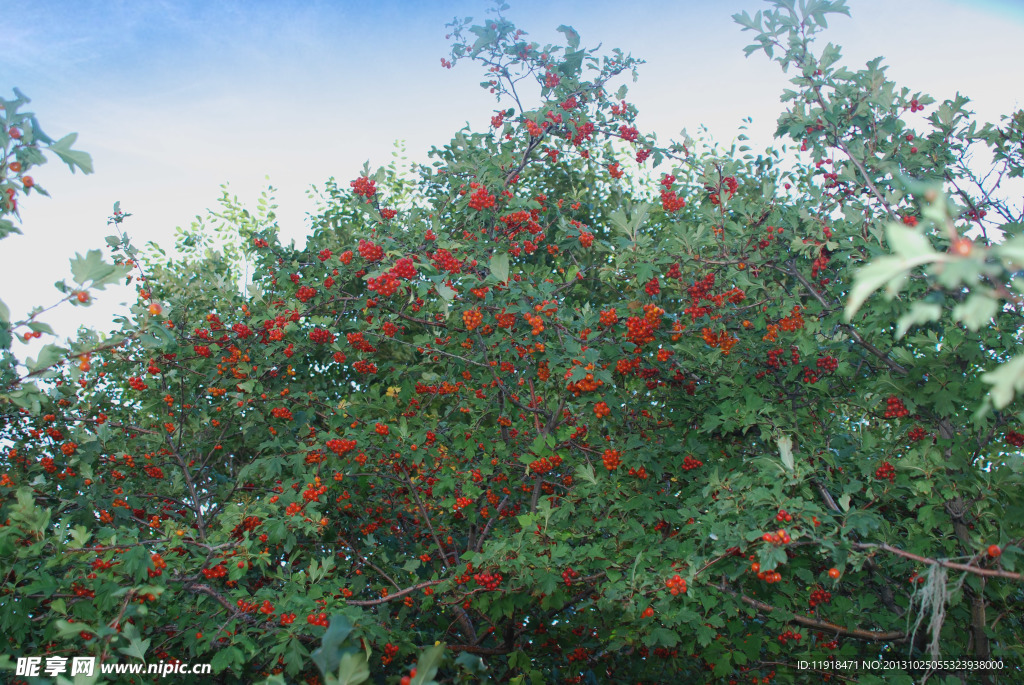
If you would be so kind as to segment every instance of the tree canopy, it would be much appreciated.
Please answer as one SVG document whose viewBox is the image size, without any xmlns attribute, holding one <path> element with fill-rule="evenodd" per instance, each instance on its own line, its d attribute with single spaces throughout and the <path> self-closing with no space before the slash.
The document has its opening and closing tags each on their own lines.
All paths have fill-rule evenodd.
<svg viewBox="0 0 1024 685">
<path fill-rule="evenodd" d="M 500 105 L 484 130 L 464 129 L 413 171 L 366 167 L 349 182 L 328 182 L 304 247 L 281 244 L 270 199 L 250 211 L 226 194 L 218 210 L 182 234 L 173 253 L 138 251 L 122 228 L 128 216 L 116 206 L 107 247 L 72 259 L 72 282 L 59 285 L 62 301 L 84 307 L 92 290 L 125 279 L 137 286 L 138 301 L 110 334 L 89 331 L 20 365 L 10 351 L 11 337 L 50 333 L 37 312 L 17 321 L 1 306 L 0 435 L 4 447 L 0 494 L 0 625 L 10 657 L 65 652 L 119 659 L 210 661 L 220 682 L 426 683 L 811 682 L 914 682 L 926 668 L 837 670 L 831 660 L 939 662 L 933 682 L 998 682 L 1024 667 L 1021 563 L 1024 529 L 1021 321 L 1022 214 L 1001 184 L 1022 175 L 1023 113 L 977 123 L 962 96 L 941 102 L 888 81 L 881 59 L 858 69 L 844 64 L 838 47 L 817 40 L 831 15 L 848 11 L 841 0 L 775 0 L 767 10 L 734 19 L 755 37 L 746 54 L 764 53 L 792 77 L 773 150 L 686 139 L 664 143 L 640 129 L 623 80 L 640 62 L 628 53 L 588 48 L 568 25 L 561 45 L 538 45 L 496 8 L 482 24 L 455 20 L 446 68 L 465 61 L 480 69 Z M 22 101 L 4 101 L 4 213 L 36 185 L 24 172 L 50 151 L 88 171 L 88 158 L 12 119 Z"/>
</svg>

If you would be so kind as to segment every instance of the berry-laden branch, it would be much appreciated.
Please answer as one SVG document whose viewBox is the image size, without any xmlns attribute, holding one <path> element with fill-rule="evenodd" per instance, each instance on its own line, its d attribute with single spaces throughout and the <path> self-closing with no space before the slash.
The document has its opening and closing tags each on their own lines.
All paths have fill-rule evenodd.
<svg viewBox="0 0 1024 685">
<path fill-rule="evenodd" d="M 743 602 L 763 613 L 771 613 L 782 612 L 791 614 L 790 621 L 813 629 L 832 632 L 839 635 L 870 641 L 899 642 L 905 641 L 908 637 L 906 633 L 898 631 L 878 632 L 860 629 L 846 628 L 833 623 L 793 613 L 746 596 L 728 587 L 724 584 L 710 586 L 738 598 Z"/>
<path fill-rule="evenodd" d="M 850 324 L 844 322 L 840 324 L 860 346 L 884 363 L 889 369 L 905 376 L 908 372 L 906 368 L 889 358 L 886 354 L 864 339 L 856 329 Z M 789 273 L 799 281 L 822 306 L 831 308 L 818 291 L 813 287 L 802 273 L 796 268 L 794 263 L 789 261 Z"/>
<path fill-rule="evenodd" d="M 864 550 L 879 549 L 926 565 L 937 565 L 942 567 L 966 572 L 981 576 L 995 578 L 1001 578 L 1020 582 L 1024 582 L 1024 574 L 1016 573 L 995 569 L 991 569 L 953 562 L 948 560 L 925 557 L 893 547 L 886 543 L 852 543 L 855 549 Z"/>
<path fill-rule="evenodd" d="M 448 579 L 436 579 L 422 582 L 375 600 L 346 600 L 346 604 L 353 606 L 361 606 L 365 607 L 378 605 L 401 598 L 418 590 L 445 582 Z"/>
</svg>

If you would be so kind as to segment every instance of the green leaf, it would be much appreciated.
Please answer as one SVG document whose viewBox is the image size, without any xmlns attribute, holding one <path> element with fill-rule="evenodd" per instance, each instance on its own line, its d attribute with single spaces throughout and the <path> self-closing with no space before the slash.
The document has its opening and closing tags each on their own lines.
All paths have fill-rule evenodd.
<svg viewBox="0 0 1024 685">
<path fill-rule="evenodd" d="M 41 371 L 55 365 L 61 361 L 68 350 L 52 344 L 46 344 L 40 351 L 36 359 L 28 358 L 26 365 L 30 372 L 36 372 Z"/>
<path fill-rule="evenodd" d="M 595 472 L 592 465 L 579 464 L 574 471 L 577 478 L 592 485 L 596 485 L 597 483 Z"/>
<path fill-rule="evenodd" d="M 909 311 L 899 319 L 896 334 L 897 339 L 902 338 L 910 328 L 937 320 L 941 316 L 942 310 L 941 306 L 935 303 L 917 301 L 912 304 Z"/>
<path fill-rule="evenodd" d="M 884 256 L 857 270 L 844 313 L 846 321 L 850 321 L 867 298 L 883 285 L 888 285 L 890 292 L 897 292 L 903 281 L 907 270 L 906 260 L 899 257 Z"/>
<path fill-rule="evenodd" d="M 459 656 L 455 659 L 455 663 L 468 671 L 472 674 L 477 675 L 483 674 L 487 670 L 487 666 L 480 656 L 467 652 L 461 652 Z"/>
<path fill-rule="evenodd" d="M 577 31 L 575 31 L 572 27 L 565 25 L 560 25 L 557 30 L 565 35 L 568 47 L 573 50 L 577 49 L 580 43 L 580 37 Z"/>
<path fill-rule="evenodd" d="M 794 470 L 794 460 L 792 448 L 793 444 L 792 437 L 787 435 L 783 435 L 777 439 L 777 442 L 782 462 L 786 469 L 791 472 Z"/>
<path fill-rule="evenodd" d="M 76 252 L 76 257 L 70 260 L 73 278 L 78 285 L 84 285 L 87 281 L 92 281 L 92 287 L 103 289 L 105 285 L 117 280 L 129 271 L 128 267 L 119 267 L 104 261 L 101 250 L 90 250 L 84 257 Z"/>
<path fill-rule="evenodd" d="M 342 656 L 337 674 L 337 685 L 358 685 L 369 679 L 370 673 L 367 662 L 367 656 L 363 653 L 348 653 Z"/>
<path fill-rule="evenodd" d="M 81 169 L 85 174 L 89 174 L 93 173 L 93 166 L 91 156 L 87 153 L 80 151 L 71 149 L 71 147 L 77 139 L 77 133 L 70 133 L 59 140 L 50 144 L 49 149 L 60 157 L 68 165 L 72 172 L 77 168 Z"/>
<path fill-rule="evenodd" d="M 331 618 L 329 626 L 322 639 L 321 646 L 312 653 L 313 660 L 324 675 L 336 672 L 340 664 L 343 644 L 355 628 L 350 620 L 345 615 L 336 615 Z"/>
<path fill-rule="evenodd" d="M 427 685 L 432 682 L 437 672 L 444 655 L 446 647 L 445 643 L 439 643 L 423 650 L 417 662 L 416 670 L 417 670 L 416 676 L 411 680 L 411 685 Z"/>
<path fill-rule="evenodd" d="M 455 296 L 456 292 L 445 284 L 441 283 L 436 286 L 437 292 L 442 298 L 448 302 L 451 302 Z"/>
<path fill-rule="evenodd" d="M 502 252 L 493 254 L 490 259 L 490 272 L 500 284 L 507 282 L 509 274 L 509 257 L 508 253 Z"/>
<path fill-rule="evenodd" d="M 993 386 L 990 390 L 989 394 L 995 409 L 1001 410 L 1012 402 L 1016 393 L 1024 392 L 1024 355 L 1019 355 L 993 370 L 982 375 L 980 379 Z"/>
<path fill-rule="evenodd" d="M 953 311 L 953 317 L 964 324 L 970 331 L 976 331 L 989 325 L 990 321 L 997 315 L 999 308 L 999 303 L 995 298 L 979 293 L 972 293 L 966 301 L 956 306 Z"/>
<path fill-rule="evenodd" d="M 936 253 L 925 235 L 915 230 L 894 222 L 887 225 L 886 234 L 888 244 L 897 255 L 906 258 L 911 259 Z"/>
<path fill-rule="evenodd" d="M 10 311 L 7 305 L 0 299 L 0 323 L 10 323 Z"/>
<path fill-rule="evenodd" d="M 128 647 L 120 648 L 117 650 L 124 655 L 138 659 L 145 662 L 145 655 L 152 640 L 147 639 L 143 640 L 132 635 Z"/>
</svg>

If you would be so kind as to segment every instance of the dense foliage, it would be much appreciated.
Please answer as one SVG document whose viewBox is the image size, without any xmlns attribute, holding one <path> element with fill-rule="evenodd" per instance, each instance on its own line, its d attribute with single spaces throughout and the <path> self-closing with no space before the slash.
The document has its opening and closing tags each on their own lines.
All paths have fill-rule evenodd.
<svg viewBox="0 0 1024 685">
<path fill-rule="evenodd" d="M 111 265 L 97 251 L 76 259 L 62 297 L 87 305 L 90 289 L 130 275 L 140 298 L 115 335 L 84 334 L 66 349 L 53 345 L 3 381 L 0 622 L 10 656 L 65 652 L 125 659 L 212 661 L 221 681 L 330 682 L 820 682 L 830 658 L 1001 659 L 1003 672 L 944 666 L 931 682 L 995 682 L 1024 667 L 1021 567 L 1024 538 L 1022 363 L 1012 355 L 1020 339 L 1021 208 L 1006 202 L 999 183 L 1021 175 L 1023 114 L 994 125 L 974 123 L 964 97 L 940 102 L 892 84 L 878 59 L 859 70 L 842 66 L 838 48 L 813 42 L 841 0 L 777 0 L 769 11 L 735 18 L 757 36 L 747 53 L 763 51 L 793 76 L 775 150 L 721 149 L 690 140 L 662 144 L 636 127 L 637 112 L 617 80 L 639 64 L 629 55 L 584 49 L 575 30 L 563 25 L 565 46 L 536 45 L 497 11 L 482 25 L 453 22 L 451 60 L 479 64 L 501 105 L 484 131 L 462 131 L 413 174 L 389 167 L 328 187 L 304 248 L 279 243 L 271 204 L 249 211 L 227 196 L 219 213 L 181 233 L 175 256 L 139 253 L 120 229 L 126 215 L 115 210 Z M 858 682 L 912 682 L 912 671 L 836 671 Z M 6 137 L 3 187 L 21 191 L 13 179 Z M 37 320 L 10 323 L 24 337 Z"/>
</svg>

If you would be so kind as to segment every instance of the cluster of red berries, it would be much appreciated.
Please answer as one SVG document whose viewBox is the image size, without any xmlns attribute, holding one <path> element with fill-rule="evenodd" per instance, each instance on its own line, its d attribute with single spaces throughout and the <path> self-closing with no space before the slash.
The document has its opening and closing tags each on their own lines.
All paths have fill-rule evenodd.
<svg viewBox="0 0 1024 685">
<path fill-rule="evenodd" d="M 779 529 L 778 531 L 770 533 L 765 533 L 761 538 L 766 542 L 777 545 L 781 545 L 788 544 L 791 540 L 791 538 L 787 531 L 783 529 Z"/>
<path fill-rule="evenodd" d="M 493 591 L 497 590 L 501 583 L 503 578 L 501 574 L 497 572 L 492 573 L 479 573 L 474 575 L 473 577 L 476 583 L 488 591 Z"/>
<path fill-rule="evenodd" d="M 549 457 L 541 458 L 533 461 L 529 466 L 530 470 L 537 475 L 542 475 L 556 468 L 562 463 L 562 458 L 556 454 Z"/>
<path fill-rule="evenodd" d="M 291 420 L 294 418 L 292 412 L 288 408 L 284 407 L 276 407 L 271 410 L 271 416 L 275 418 L 287 420 Z M 172 433 L 172 430 L 167 431 Z"/>
<path fill-rule="evenodd" d="M 907 416 L 909 413 L 902 400 L 891 394 L 886 401 L 886 410 L 884 414 L 884 418 L 898 418 Z"/>
<path fill-rule="evenodd" d="M 311 625 L 327 627 L 329 623 L 326 613 L 321 612 L 320 614 L 313 613 L 307 614 L 307 623 Z"/>
<path fill-rule="evenodd" d="M 796 633 L 790 630 L 787 630 L 778 636 L 779 642 L 784 645 L 790 640 L 797 641 L 801 640 L 803 636 L 799 633 Z"/>
<path fill-rule="evenodd" d="M 326 447 L 337 455 L 341 456 L 352 450 L 356 447 L 357 443 L 355 440 L 331 439 L 326 442 Z"/>
<path fill-rule="evenodd" d="M 376 193 L 375 180 L 370 180 L 367 176 L 362 176 L 353 181 L 350 182 L 350 187 L 352 187 L 355 195 L 370 198 Z"/>
<path fill-rule="evenodd" d="M 280 621 L 282 625 L 289 625 L 295 622 L 296 615 L 293 613 L 284 613 L 280 615 Z"/>
<path fill-rule="evenodd" d="M 908 437 L 910 441 L 915 442 L 919 441 L 925 438 L 928 434 L 924 429 L 918 426 L 913 429 L 909 432 Z"/>
<path fill-rule="evenodd" d="M 456 498 L 456 501 L 453 510 L 457 512 L 473 504 L 473 500 L 467 497 L 461 496 Z"/>
<path fill-rule="evenodd" d="M 320 344 L 330 344 L 334 342 L 335 338 L 334 334 L 322 328 L 316 328 L 309 333 L 309 338 L 313 343 Z"/>
<path fill-rule="evenodd" d="M 638 346 L 653 342 L 655 338 L 654 335 L 655 326 L 648 318 L 630 317 L 626 321 L 626 339 Z"/>
<path fill-rule="evenodd" d="M 561 575 L 566 586 L 571 586 L 577 578 L 581 575 L 576 571 L 570 567 L 568 567 L 563 571 Z"/>
<path fill-rule="evenodd" d="M 360 360 L 353 363 L 352 367 L 359 373 L 366 374 L 375 374 L 378 369 L 375 363 L 366 360 Z"/>
<path fill-rule="evenodd" d="M 602 458 L 603 463 L 606 469 L 610 471 L 613 471 L 617 469 L 621 463 L 621 451 L 609 448 L 604 451 Z"/>
<path fill-rule="evenodd" d="M 357 246 L 357 249 L 361 257 L 368 262 L 374 262 L 382 259 L 384 255 L 384 251 L 382 247 L 364 239 L 360 239 Z"/>
<path fill-rule="evenodd" d="M 393 273 L 400 278 L 409 279 L 413 278 L 417 273 L 412 258 L 404 257 L 397 260 L 392 270 Z"/>
<path fill-rule="evenodd" d="M 909 107 L 911 112 L 924 111 L 924 106 L 916 99 L 912 99 Z"/>
<path fill-rule="evenodd" d="M 837 369 L 838 361 L 834 356 L 824 356 L 818 358 L 816 362 L 817 368 L 824 372 L 829 373 L 833 372 Z"/>
<path fill-rule="evenodd" d="M 438 270 L 456 274 L 461 272 L 462 262 L 456 258 L 447 250 L 442 248 L 437 250 L 431 255 L 431 259 Z"/>
<path fill-rule="evenodd" d="M 394 277 L 393 273 L 388 272 L 383 274 L 377 278 L 371 278 L 367 280 L 367 287 L 371 292 L 375 292 L 382 297 L 391 297 L 399 289 L 400 283 L 398 279 Z"/>
<path fill-rule="evenodd" d="M 468 310 L 463 312 L 462 316 L 464 324 L 467 330 L 475 330 L 482 322 L 483 318 L 481 312 L 475 309 L 473 310 Z"/>
<path fill-rule="evenodd" d="M 619 129 L 619 134 L 621 138 L 627 141 L 634 142 L 639 138 L 639 131 L 634 127 L 630 127 L 622 124 Z"/>
<path fill-rule="evenodd" d="M 687 590 L 687 585 L 686 580 L 682 578 L 677 574 L 666 581 L 666 585 L 672 595 L 675 596 L 681 593 L 685 593 Z"/>
<path fill-rule="evenodd" d="M 165 560 L 159 554 L 155 553 L 151 555 L 151 561 L 154 567 L 154 568 L 146 570 L 150 578 L 161 576 L 162 574 L 162 570 L 166 568 L 167 565 Z"/>
<path fill-rule="evenodd" d="M 207 346 L 199 345 L 195 345 L 193 349 L 196 354 L 201 357 L 206 358 L 211 357 L 211 349 Z"/>
<path fill-rule="evenodd" d="M 691 455 L 687 455 L 683 461 L 682 468 L 686 471 L 692 470 L 698 468 L 703 465 L 702 461 L 698 460 Z"/>
<path fill-rule="evenodd" d="M 309 483 L 302 494 L 305 501 L 310 502 L 319 501 L 319 498 L 328 490 L 326 485 L 319 484 L 319 478 L 316 478 L 317 483 Z"/>
<path fill-rule="evenodd" d="M 129 377 L 129 384 L 131 388 L 137 391 L 142 391 L 148 389 L 149 386 L 144 382 L 143 382 L 141 378 L 136 376 Z"/>
<path fill-rule="evenodd" d="M 780 522 L 792 522 L 792 515 L 785 510 L 780 508 L 776 516 L 776 520 Z"/>
<path fill-rule="evenodd" d="M 248 602 L 243 599 L 239 599 L 235 604 L 242 613 L 251 613 L 255 611 L 259 608 L 258 604 L 254 602 Z M 268 604 L 270 602 L 265 602 Z"/>
<path fill-rule="evenodd" d="M 1008 431 L 1005 436 L 1006 442 L 1011 445 L 1019 448 L 1024 446 L 1024 434 L 1019 433 L 1014 431 Z"/>
<path fill-rule="evenodd" d="M 811 272 L 812 278 L 817 278 L 821 272 L 823 272 L 827 267 L 830 257 L 828 250 L 822 249 L 818 255 L 812 263 L 812 267 Z"/>
<path fill-rule="evenodd" d="M 668 213 L 678 211 L 686 206 L 686 202 L 674 191 L 666 190 L 661 190 L 661 198 L 663 210 Z"/>
<path fill-rule="evenodd" d="M 770 584 L 776 583 L 781 581 L 781 575 L 776 571 L 761 571 L 759 563 L 755 562 L 751 566 L 751 571 L 757 574 L 757 578 Z"/>
<path fill-rule="evenodd" d="M 307 286 L 301 286 L 296 293 L 296 298 L 305 303 L 317 294 L 317 289 Z"/>
<path fill-rule="evenodd" d="M 221 578 L 227 575 L 227 571 L 226 566 L 222 563 L 220 563 L 214 567 L 201 569 L 205 579 L 212 579 Z"/>
<path fill-rule="evenodd" d="M 893 484 L 895 480 L 895 468 L 890 462 L 886 461 L 879 467 L 875 470 L 875 479 L 884 480 L 888 479 Z"/>
<path fill-rule="evenodd" d="M 372 353 L 377 351 L 365 338 L 362 332 L 358 332 L 354 333 L 349 333 L 346 335 L 346 339 L 349 345 L 362 352 Z"/>
<path fill-rule="evenodd" d="M 606 402 L 602 401 L 596 404 L 593 409 L 595 416 L 599 419 L 610 415 L 611 411 L 609 407 Z"/>
<path fill-rule="evenodd" d="M 385 424 L 378 422 L 375 425 L 375 432 L 379 435 L 384 436 L 389 434 L 389 427 Z"/>
<path fill-rule="evenodd" d="M 830 603 L 832 598 L 831 593 L 821 589 L 816 589 L 811 592 L 809 599 L 810 608 L 815 608 L 818 604 L 826 604 Z"/>
<path fill-rule="evenodd" d="M 476 183 L 471 183 L 471 188 L 476 188 L 475 192 L 470 196 L 469 207 L 479 211 L 495 207 L 496 198 L 488 192 L 486 188 Z"/>
<path fill-rule="evenodd" d="M 411 685 L 412 679 L 416 677 L 417 672 L 417 668 L 412 668 L 408 676 L 403 676 L 400 680 L 399 685 Z"/>
</svg>

